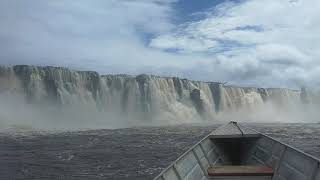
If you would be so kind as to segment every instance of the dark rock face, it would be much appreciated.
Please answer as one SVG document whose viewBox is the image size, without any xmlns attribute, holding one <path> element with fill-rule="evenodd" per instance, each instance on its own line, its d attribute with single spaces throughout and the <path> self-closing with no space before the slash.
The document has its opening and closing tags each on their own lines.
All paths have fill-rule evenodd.
<svg viewBox="0 0 320 180">
<path fill-rule="evenodd" d="M 175 77 L 173 79 L 175 89 L 180 98 L 182 97 L 183 89 L 182 84 L 179 78 Z"/>
<path fill-rule="evenodd" d="M 147 113 L 151 112 L 151 107 L 150 102 L 151 104 L 150 97 L 150 86 L 149 88 L 150 82 L 150 77 L 148 75 L 144 74 L 140 75 L 139 74 L 136 78 L 136 80 L 138 84 L 140 92 L 141 97 L 140 100 L 141 107 L 142 112 L 147 115 Z M 146 119 L 149 117 L 147 116 L 143 118 Z"/>
<path fill-rule="evenodd" d="M 215 112 L 219 112 L 220 111 L 219 107 L 220 109 L 220 106 L 222 94 L 221 90 L 222 86 L 221 84 L 217 83 L 211 83 L 209 87 L 210 87 L 214 101 L 215 107 Z"/>
<path fill-rule="evenodd" d="M 190 98 L 192 101 L 194 105 L 195 106 L 198 113 L 201 114 L 204 112 L 204 108 L 203 105 L 204 107 L 203 100 L 201 98 L 201 93 L 199 89 L 193 89 L 191 93 L 190 94 Z"/>
<path fill-rule="evenodd" d="M 310 100 L 308 96 L 306 88 L 301 88 L 301 92 L 300 97 L 302 103 L 305 104 L 309 104 L 310 102 Z"/>
<path fill-rule="evenodd" d="M 14 77 L 14 73 L 11 68 L 5 67 L 0 66 L 0 93 L 4 93 L 8 91 L 13 91 L 16 87 L 14 85 L 15 78 Z"/>
<path fill-rule="evenodd" d="M 268 95 L 267 90 L 262 88 L 258 88 L 258 92 L 260 93 L 262 98 L 264 102 L 267 101 Z"/>
</svg>

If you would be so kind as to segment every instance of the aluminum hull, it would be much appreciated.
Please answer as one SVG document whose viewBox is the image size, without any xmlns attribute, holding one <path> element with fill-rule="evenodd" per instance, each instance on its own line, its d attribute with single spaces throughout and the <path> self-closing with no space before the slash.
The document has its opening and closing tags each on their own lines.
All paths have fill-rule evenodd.
<svg viewBox="0 0 320 180">
<path fill-rule="evenodd" d="M 209 180 L 213 179 L 228 180 L 320 180 L 320 160 L 299 150 L 259 132 L 231 121 L 229 124 L 220 127 L 208 135 L 187 151 L 168 167 L 157 176 L 153 180 Z M 268 176 L 213 176 L 208 174 L 208 169 L 216 166 L 266 166 L 273 170 L 273 174 Z"/>
</svg>

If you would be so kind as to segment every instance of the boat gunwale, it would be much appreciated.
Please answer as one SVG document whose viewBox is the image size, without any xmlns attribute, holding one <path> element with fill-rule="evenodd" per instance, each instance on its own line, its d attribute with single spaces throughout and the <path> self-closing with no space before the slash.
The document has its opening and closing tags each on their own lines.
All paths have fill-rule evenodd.
<svg viewBox="0 0 320 180">
<path fill-rule="evenodd" d="M 260 134 L 260 135 L 270 139 L 279 143 L 282 145 L 283 145 L 290 148 L 291 149 L 303 154 L 307 156 L 307 157 L 315 160 L 319 162 L 317 163 L 320 163 L 320 158 L 314 156 L 299 149 L 294 147 L 293 146 L 283 142 L 274 138 L 270 136 L 260 132 L 252 128 L 246 126 L 244 127 L 249 128 L 254 131 Z"/>
<path fill-rule="evenodd" d="M 173 168 L 177 163 L 180 160 L 186 155 L 190 152 L 193 151 L 194 148 L 199 145 L 205 140 L 208 138 L 211 139 L 211 138 L 213 139 L 214 138 L 212 134 L 212 132 L 216 130 L 218 127 L 217 128 L 207 135 L 194 145 L 191 147 L 181 155 L 174 161 L 157 175 L 153 180 L 156 180 L 164 175 L 165 172 L 171 168 Z M 309 158 L 317 161 L 317 166 L 320 167 L 320 159 L 312 155 L 305 152 L 285 143 L 270 136 L 260 132 L 250 127 L 242 125 L 245 127 L 249 129 L 254 131 L 261 136 L 263 136 L 277 142 L 278 143 L 285 146 L 286 147 L 303 154 Z M 221 139 L 223 137 L 218 137 L 219 140 L 219 138 Z M 204 175 L 207 176 L 208 178 L 208 175 Z M 225 137 L 228 138 L 228 136 Z M 247 137 L 242 137 L 245 138 Z"/>
<path fill-rule="evenodd" d="M 233 139 L 248 138 L 257 138 L 261 137 L 261 134 L 257 133 L 259 134 L 251 134 L 245 135 L 247 134 L 241 135 L 216 135 L 210 134 L 209 137 L 211 139 Z"/>
<path fill-rule="evenodd" d="M 152 179 L 155 180 L 161 177 L 166 171 L 175 166 L 178 161 L 180 160 L 186 155 L 190 152 L 194 150 L 193 149 L 199 145 L 205 140 L 210 137 L 211 133 L 210 133 L 207 135 L 199 141 L 194 145 L 191 147 L 181 155 L 174 161 L 172 163 L 159 173 L 159 175 Z"/>
</svg>

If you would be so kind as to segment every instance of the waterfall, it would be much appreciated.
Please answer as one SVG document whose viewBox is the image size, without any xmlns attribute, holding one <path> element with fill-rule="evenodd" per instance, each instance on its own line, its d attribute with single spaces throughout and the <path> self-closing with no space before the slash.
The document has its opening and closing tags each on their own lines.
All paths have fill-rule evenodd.
<svg viewBox="0 0 320 180">
<path fill-rule="evenodd" d="M 256 107 L 262 107 L 266 104 L 271 103 L 278 107 L 285 107 L 294 105 L 299 103 L 307 97 L 306 91 L 301 95 L 300 91 L 285 89 L 273 89 L 226 86 L 220 83 L 194 81 L 172 77 L 161 77 L 150 75 L 140 75 L 136 76 L 124 75 L 106 75 L 100 76 L 97 72 L 81 71 L 74 71 L 66 68 L 54 67 L 41 67 L 22 65 L 11 67 L 0 67 L 0 95 L 22 96 L 25 104 L 43 108 L 56 107 L 61 110 L 72 108 L 76 109 L 80 107 L 79 111 L 94 111 L 98 113 L 103 113 L 104 118 L 110 120 L 111 116 L 116 121 L 123 121 L 123 123 L 129 123 L 135 120 L 145 123 L 159 122 L 166 123 L 199 122 L 205 120 L 214 121 L 221 113 L 241 110 L 243 108 L 254 111 Z"/>
</svg>

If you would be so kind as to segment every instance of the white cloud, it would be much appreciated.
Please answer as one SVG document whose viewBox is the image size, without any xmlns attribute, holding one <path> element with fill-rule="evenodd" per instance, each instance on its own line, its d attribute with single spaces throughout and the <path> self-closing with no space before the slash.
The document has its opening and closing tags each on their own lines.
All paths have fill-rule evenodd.
<svg viewBox="0 0 320 180">
<path fill-rule="evenodd" d="M 197 22 L 189 22 L 169 34 L 161 35 L 152 40 L 150 44 L 153 48 L 171 49 L 173 44 L 178 44 L 182 51 L 192 53 L 210 53 L 217 61 L 213 62 L 215 71 L 220 72 L 219 76 L 224 79 L 237 83 L 254 84 L 273 86 L 279 85 L 285 86 L 320 85 L 317 72 L 320 65 L 320 55 L 319 51 L 320 47 L 320 14 L 318 10 L 320 7 L 320 1 L 316 0 L 301 0 L 297 1 L 281 0 L 268 0 L 268 2 L 257 0 L 250 0 L 240 3 L 223 3 L 206 13 L 206 18 Z M 210 45 L 209 40 L 215 42 Z M 192 43 L 192 47 L 188 46 Z"/>
<path fill-rule="evenodd" d="M 168 76 L 173 75 L 194 79 L 210 81 L 227 81 L 231 83 L 245 85 L 284 87 L 286 86 L 295 87 L 302 85 L 320 85 L 319 77 L 320 73 L 320 50 L 320 15 L 318 11 L 320 7 L 320 0 L 301 0 L 297 1 L 281 0 L 271 0 L 267 2 L 259 0 L 249 0 L 238 3 L 231 3 L 227 1 L 206 12 L 198 12 L 206 17 L 199 21 L 176 25 L 171 21 L 175 14 L 175 10 L 172 5 L 176 0 L 103 0 L 87 1 L 83 0 L 73 1 L 36 1 L 0 0 L 0 65 L 26 64 L 68 66 L 73 68 L 95 70 L 101 73 L 150 73 Z M 150 35 L 155 36 L 150 43 L 146 42 Z M 171 53 L 164 50 L 172 50 L 177 53 Z"/>
<path fill-rule="evenodd" d="M 55 65 L 98 70 L 103 73 L 116 67 L 126 66 L 122 70 L 128 72 L 140 65 L 150 65 L 159 66 L 163 64 L 168 65 L 175 65 L 176 61 L 172 63 L 166 59 L 169 55 L 157 50 L 150 50 L 145 45 L 143 38 L 146 33 L 157 34 L 163 33 L 169 31 L 173 26 L 170 19 L 173 10 L 171 6 L 172 0 L 165 0 L 160 2 L 159 0 L 103 0 L 87 1 L 83 0 L 75 1 L 53 1 L 47 2 L 32 1 L 24 2 L 16 0 L 0 0 L 0 20 L 1 24 L 0 33 L 0 60 L 1 64 L 24 64 Z M 151 57 L 156 58 L 153 61 Z"/>
</svg>

